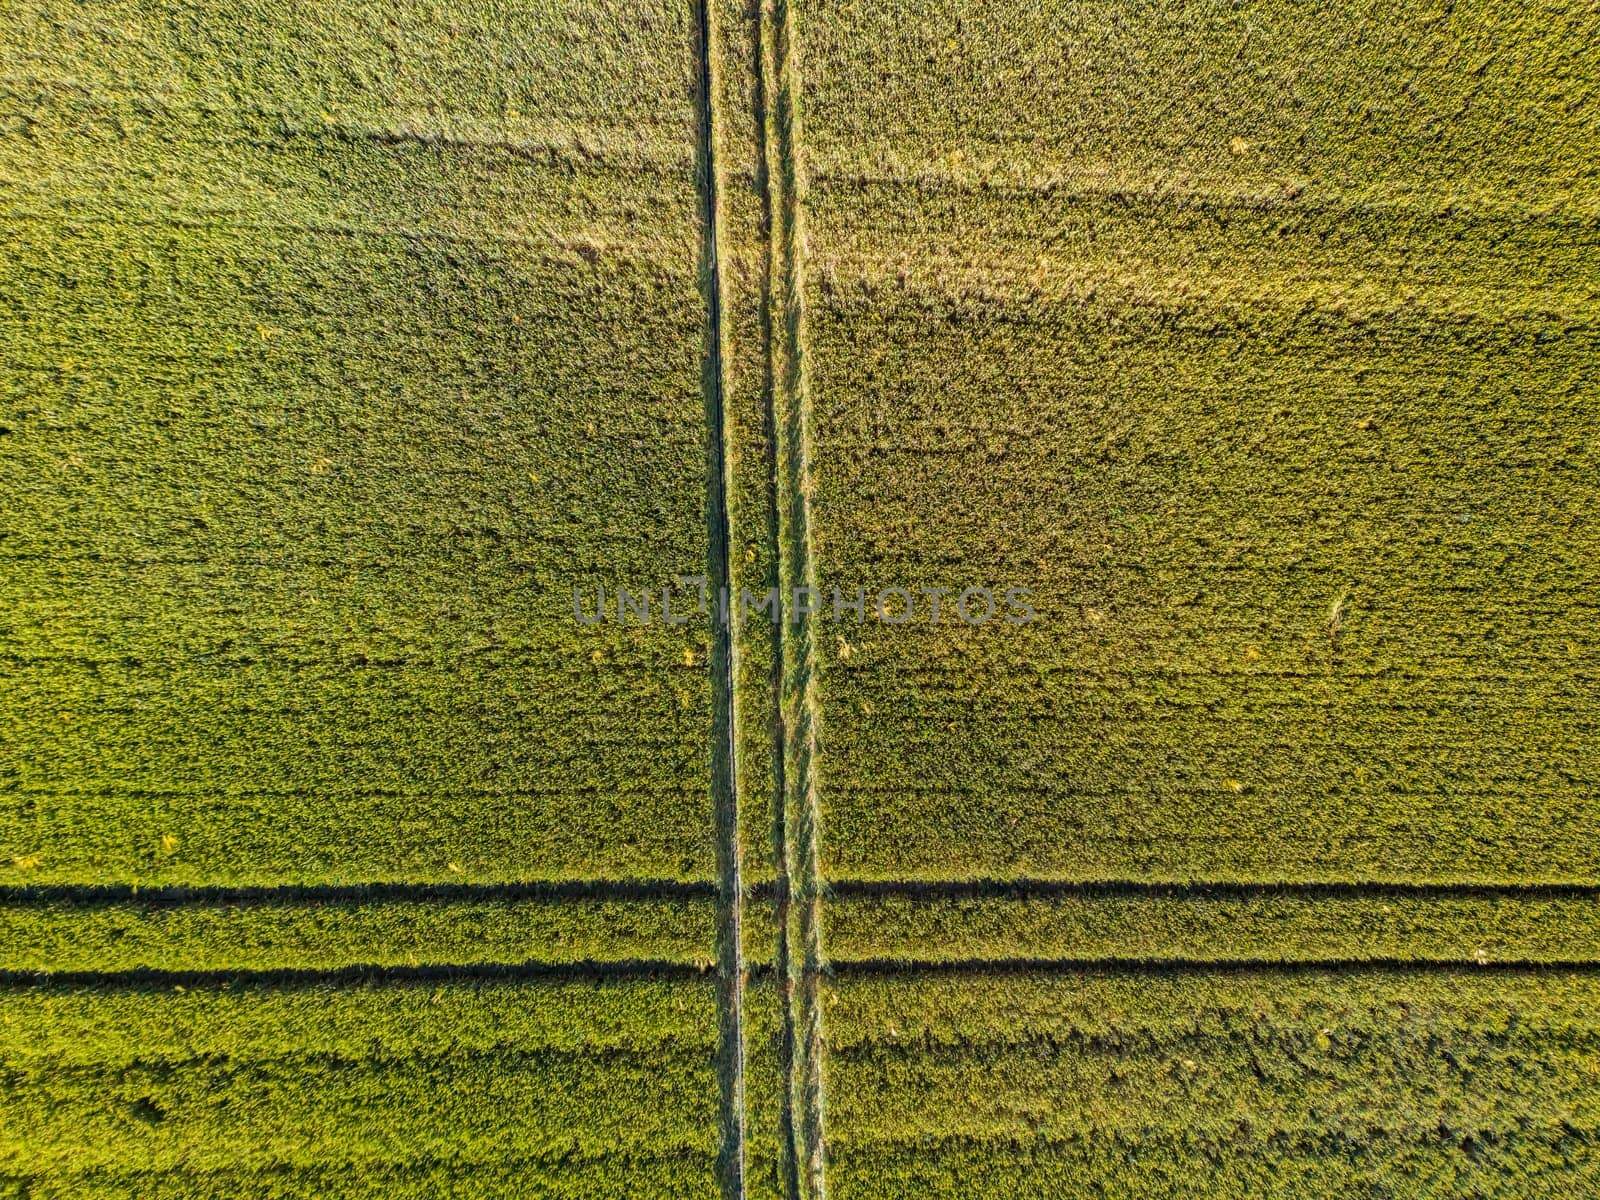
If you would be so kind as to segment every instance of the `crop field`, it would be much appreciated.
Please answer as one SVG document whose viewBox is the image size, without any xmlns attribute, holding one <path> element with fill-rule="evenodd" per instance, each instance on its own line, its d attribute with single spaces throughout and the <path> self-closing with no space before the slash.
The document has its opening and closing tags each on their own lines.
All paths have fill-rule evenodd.
<svg viewBox="0 0 1600 1200">
<path fill-rule="evenodd" d="M 1590 0 L 1078 3 L 950 0 L 428 0 L 317 6 L 298 0 L 6 0 L 0 39 L 0 1197 L 562 1197 L 887 1200 L 891 1197 L 1541 1197 L 1600 1193 L 1600 10 Z"/>
<path fill-rule="evenodd" d="M 957 1194 L 965 1196 L 1065 1195 L 1538 1196 L 1592 1191 L 1600 1168 L 1590 1144 L 1595 1121 L 1593 979 L 1550 974 L 1531 980 L 1451 971 L 1426 978 L 1369 971 L 1155 975 L 1088 970 L 1071 982 L 1025 974 L 998 979 L 902 978 L 841 981 L 830 1014 L 830 1170 L 836 1196 Z"/>
<path fill-rule="evenodd" d="M 579 642 L 553 582 L 596 572 L 688 571 L 705 560 L 696 233 L 686 16 L 635 14 L 641 44 L 628 54 L 596 37 L 617 15 L 579 7 L 521 23 L 377 6 L 332 23 L 311 6 L 276 8 L 14 5 L 5 52 L 7 444 L 4 466 L 11 787 L 6 833 L 39 881 L 228 883 L 608 877 L 711 878 L 711 839 L 702 825 L 708 692 L 693 637 L 675 631 Z M 398 38 L 429 47 L 407 59 Z"/>
</svg>

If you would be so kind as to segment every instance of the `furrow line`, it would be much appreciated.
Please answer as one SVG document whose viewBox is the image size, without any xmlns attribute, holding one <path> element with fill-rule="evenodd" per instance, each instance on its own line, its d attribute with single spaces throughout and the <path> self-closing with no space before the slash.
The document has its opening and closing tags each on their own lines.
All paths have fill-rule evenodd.
<svg viewBox="0 0 1600 1200">
<path fill-rule="evenodd" d="M 512 983 L 543 981 L 590 983 L 604 980 L 703 979 L 706 971 L 694 964 L 656 959 L 617 959 L 562 963 L 542 962 L 487 962 L 406 966 L 360 964 L 337 968 L 301 968 L 174 970 L 137 968 L 128 970 L 51 972 L 0 971 L 0 989 L 14 990 L 39 988 L 156 993 L 185 988 L 270 987 L 292 989 L 465 982 Z"/>
<path fill-rule="evenodd" d="M 386 903 L 567 902 L 675 902 L 718 899 L 722 894 L 719 883 L 646 879 L 574 879 L 568 880 L 479 883 L 376 882 L 347 884 L 211 885 L 46 884 L 0 888 L 0 909 L 136 907 L 142 909 L 229 907 L 316 907 Z M 1130 897 L 1173 900 L 1294 898 L 1315 899 L 1354 898 L 1524 900 L 1600 900 L 1600 883 L 1568 880 L 1204 880 L 1168 881 L 1113 879 L 1067 880 L 999 877 L 943 880 L 834 878 L 826 883 L 827 896 L 837 899 L 974 900 L 1093 899 Z M 744 897 L 775 903 L 782 914 L 788 904 L 787 881 L 781 874 L 775 881 L 747 886 Z M 784 839 L 780 813 L 775 835 L 780 848 Z"/>
<path fill-rule="evenodd" d="M 1600 883 L 1572 881 L 1529 881 L 1289 880 L 1235 881 L 1073 880 L 984 878 L 956 880 L 908 880 L 832 879 L 828 885 L 829 895 L 842 899 L 984 899 L 1011 900 L 1060 898 L 1249 899 L 1283 897 L 1326 899 L 1354 898 L 1515 900 L 1522 899 L 1600 899 Z"/>
<path fill-rule="evenodd" d="M 127 970 L 46 972 L 0 971 L 0 991 L 54 990 L 111 993 L 160 993 L 186 989 L 268 988 L 286 990 L 467 983 L 504 984 L 706 979 L 708 970 L 690 963 L 639 958 L 570 962 L 487 962 L 406 966 L 360 964 L 336 968 L 291 968 L 180 970 L 136 968 Z M 1204 959 L 1200 958 L 1087 956 L 1083 957 L 1024 957 L 951 959 L 879 958 L 831 959 L 816 978 L 819 989 L 823 978 L 920 977 L 939 975 L 1000 976 L 1026 974 L 1122 974 L 1146 976 L 1223 974 L 1306 975 L 1334 973 L 1445 974 L 1562 974 L 1600 975 L 1600 959 L 1509 959 L 1478 962 L 1462 958 L 1336 958 L 1287 960 L 1264 958 Z M 753 962 L 745 968 L 752 977 L 763 978 L 777 969 Z M 801 1186 L 814 1186 L 817 1180 L 801 1171 Z"/>
<path fill-rule="evenodd" d="M 957 975 L 990 976 L 1038 973 L 1071 973 L 1096 972 L 1153 975 L 1222 973 L 1254 973 L 1290 975 L 1344 972 L 1425 973 L 1577 973 L 1600 976 L 1600 959 L 1535 960 L 1513 959 L 1478 962 L 1457 958 L 1394 958 L 1390 957 L 1281 960 L 1258 958 L 1212 959 L 1102 956 L 1098 957 L 1035 958 L 1029 957 L 951 959 L 942 961 L 896 958 L 833 959 L 827 967 L 830 977 Z"/>
</svg>

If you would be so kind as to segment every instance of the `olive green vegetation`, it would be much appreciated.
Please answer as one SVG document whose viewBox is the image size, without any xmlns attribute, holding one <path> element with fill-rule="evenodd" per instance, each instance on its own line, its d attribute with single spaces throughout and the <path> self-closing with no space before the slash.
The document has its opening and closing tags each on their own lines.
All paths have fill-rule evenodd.
<svg viewBox="0 0 1600 1200">
<path fill-rule="evenodd" d="M 0 268 L 3 595 L 0 649 L 7 665 L 0 868 L 16 882 L 238 883 L 711 876 L 704 629 L 580 627 L 571 616 L 574 584 L 645 587 L 705 568 L 702 318 L 689 14 L 676 5 L 377 6 L 337 14 L 310 4 L 78 6 L 36 0 L 11 6 L 1 62 L 7 253 Z"/>
<path fill-rule="evenodd" d="M 748 1200 L 793 1200 L 796 1190 L 788 1184 L 793 1174 L 793 1155 L 784 1142 L 792 1136 L 791 1125 L 783 1104 L 791 1094 L 792 1065 L 784 1043 L 785 1013 L 789 1003 L 780 978 L 768 970 L 753 976 L 745 993 L 744 1026 L 746 1056 L 745 1063 L 746 1166 L 745 1187 Z M 771 940 L 761 947 L 766 958 L 771 960 Z"/>
<path fill-rule="evenodd" d="M 0 1195 L 10 1200 L 192 1200 L 196 1196 L 232 1197 L 247 1195 L 265 1200 L 312 1197 L 367 1195 L 420 1200 L 475 1200 L 487 1196 L 531 1194 L 552 1200 L 629 1200 L 633 1197 L 678 1197 L 698 1188 L 702 1194 L 714 1194 L 703 1154 L 681 1153 L 588 1160 L 570 1157 L 554 1167 L 549 1160 L 514 1155 L 476 1162 L 445 1155 L 394 1164 L 328 1164 L 299 1168 L 271 1167 L 193 1172 L 95 1172 L 56 1177 L 0 1178 Z"/>
<path fill-rule="evenodd" d="M 745 117 L 732 125 L 721 160 L 736 181 L 726 213 L 716 212 L 718 240 L 726 240 L 744 271 L 729 280 L 730 311 L 755 326 L 763 352 L 758 419 L 734 424 L 734 445 L 754 432 L 755 459 L 766 463 L 767 486 L 758 500 L 737 488 L 729 495 L 732 516 L 765 535 L 767 554 L 744 552 L 751 580 L 781 598 L 781 621 L 768 641 L 757 635 L 752 663 L 768 672 L 748 694 L 771 704 L 757 728 L 772 730 L 771 752 L 751 755 L 756 764 L 770 764 L 771 786 L 756 793 L 769 798 L 777 942 L 772 956 L 781 1014 L 779 1032 L 784 1088 L 780 1112 L 778 1176 L 790 1200 L 820 1200 L 826 1193 L 823 1069 L 825 1038 L 821 983 L 826 957 L 822 939 L 823 891 L 819 784 L 824 762 L 815 625 L 795 608 L 800 589 L 815 580 L 810 467 L 811 414 L 805 362 L 804 181 L 800 61 L 792 7 L 781 0 L 758 8 L 753 20 L 728 17 L 726 77 Z"/>
<path fill-rule="evenodd" d="M 1600 11 L 1564 2 L 1037 4 L 922 0 L 713 2 L 696 6 L 543 0 L 533 6 L 13 1 L 0 57 L 0 1123 L 0 1197 L 742 1196 L 1539 1196 L 1600 1191 L 1599 881 L 1600 448 L 1593 421 L 1600 357 Z M 733 588 L 1029 587 L 1035 623 L 928 621 L 739 625 L 726 731 L 706 626 L 576 624 L 571 588 L 653 586 L 708 571 L 725 508 Z M 739 808 L 713 793 L 711 744 L 731 731 Z M 719 829 L 736 828 L 746 898 L 732 905 Z M 720 398 L 727 490 L 706 467 Z"/>
<path fill-rule="evenodd" d="M 1157 4 L 1122 6 L 865 2 L 840 8 L 801 3 L 805 63 L 810 387 L 815 410 L 815 523 L 823 588 L 1030 586 L 1039 618 L 1030 625 L 917 622 L 824 630 L 825 863 L 834 878 L 1348 881 L 1594 881 L 1600 848 L 1592 801 L 1600 782 L 1600 536 L 1600 448 L 1592 421 L 1600 374 L 1600 13 L 1581 3 Z"/>
<path fill-rule="evenodd" d="M 0 997 L 0 1038 L 6 1078 L 0 1169 L 15 1193 L 35 1196 L 431 1194 L 448 1185 L 467 1195 L 501 1182 L 524 1194 L 629 1196 L 707 1194 L 715 1145 L 714 998 L 710 982 L 534 983 L 507 980 L 327 987 L 249 987 L 85 992 L 46 988 Z"/>
<path fill-rule="evenodd" d="M 931 895 L 912 893 L 830 895 L 826 901 L 830 960 L 844 971 L 859 963 L 937 963 L 1095 960 L 1344 962 L 1413 960 L 1483 964 L 1600 961 L 1600 908 L 1591 894 L 1425 894 L 1279 888 L 1244 891 L 1155 888 L 1069 894 Z M 312 895 L 284 897 L 14 900 L 0 908 L 0 972 L 263 971 L 502 964 L 658 963 L 710 969 L 716 904 L 710 896 L 626 899 L 495 897 L 464 887 L 449 894 L 329 899 Z M 754 969 L 772 967 L 777 935 L 769 897 L 751 898 L 744 920 L 744 961 Z"/>
<path fill-rule="evenodd" d="M 1580 3 L 1046 5 L 799 1 L 804 84 L 806 364 L 813 422 L 811 514 L 821 588 L 1029 587 L 1037 622 L 927 622 L 820 625 L 823 864 L 840 891 L 826 902 L 828 1183 L 830 1196 L 1542 1196 L 1597 1187 L 1595 978 L 1495 964 L 1595 961 L 1599 739 L 1600 446 L 1592 422 L 1600 363 L 1600 12 Z M 1385 889 L 1383 883 L 1496 884 L 1496 888 Z"/>
<path fill-rule="evenodd" d="M 1202 889 L 1134 890 L 1058 895 L 968 896 L 845 896 L 829 898 L 827 909 L 830 958 L 835 961 L 962 962 L 1034 960 L 1271 961 L 1294 963 L 1422 960 L 1468 964 L 1519 962 L 1600 962 L 1600 905 L 1592 893 L 1553 896 L 1416 894 L 1357 891 L 1310 892 L 1293 888 L 1234 892 Z"/>
<path fill-rule="evenodd" d="M 934 976 L 840 980 L 829 996 L 830 1193 L 836 1197 L 1076 1195 L 1518 1197 L 1589 1193 L 1600 1179 L 1595 1078 L 1600 1071 L 1599 981 L 1593 975 L 1484 973 L 1461 972 L 1164 973 L 1087 971 L 1068 975 Z"/>
<path fill-rule="evenodd" d="M 399 1195 L 674 1196 L 715 1194 L 718 1109 L 713 944 L 706 629 L 576 624 L 573 585 L 646 587 L 705 570 L 704 323 L 690 11 L 681 5 L 98 4 L 21 0 L 7 6 L 0 48 L 0 560 L 0 929 L 5 943 L 0 1018 L 0 1195 L 133 1197 Z M 481 885 L 594 880 L 590 895 Z"/>
<path fill-rule="evenodd" d="M 481 897 L 465 889 L 454 895 L 330 901 L 316 898 L 203 902 L 73 902 L 0 905 L 0 972 L 183 971 L 262 971 L 537 962 L 555 964 L 649 961 L 707 968 L 712 964 L 714 903 L 710 898 L 613 900 L 560 897 L 547 900 Z"/>
<path fill-rule="evenodd" d="M 753 601 L 780 584 L 777 537 L 776 440 L 772 413 L 774 276 L 770 240 L 771 203 L 759 58 L 762 51 L 762 21 L 736 0 L 720 0 L 712 7 L 716 23 L 717 164 L 720 181 L 716 219 L 722 296 L 721 360 L 727 434 L 731 595 L 749 593 Z M 780 630 L 762 612 L 733 624 L 737 654 L 735 692 L 739 815 L 745 879 L 752 883 L 768 882 L 781 873 L 781 846 L 778 842 L 781 735 L 776 728 L 777 656 L 780 651 Z"/>
</svg>

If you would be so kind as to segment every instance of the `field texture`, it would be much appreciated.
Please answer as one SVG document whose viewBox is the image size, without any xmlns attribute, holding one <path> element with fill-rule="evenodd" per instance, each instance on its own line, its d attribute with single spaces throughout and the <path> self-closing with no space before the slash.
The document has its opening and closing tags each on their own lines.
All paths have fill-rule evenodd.
<svg viewBox="0 0 1600 1200">
<path fill-rule="evenodd" d="M 296 980 L 183 990 L 36 988 L 4 997 L 0 1030 L 5 1062 L 6 1171 L 18 1174 L 10 1195 L 40 1197 L 326 1196 L 330 1195 L 481 1196 L 531 1194 L 580 1198 L 714 1194 L 717 1109 L 714 989 L 702 981 L 591 983 L 393 979 L 301 983 Z"/>
<path fill-rule="evenodd" d="M 950 0 L 356 3 L 8 0 L 0 18 L 0 1197 L 459 1197 L 887 1200 L 891 1197 L 1580 1197 L 1600 1182 L 1600 11 L 1586 1 L 1094 4 Z M 704 579 L 710 611 L 668 624 L 658 597 Z M 620 619 L 616 589 L 654 594 L 654 619 Z M 1002 599 L 986 621 L 958 607 L 974 587 Z"/>
<path fill-rule="evenodd" d="M 1600 135 L 1595 98 L 1600 17 L 1587 5 L 1137 6 L 1114 15 L 1095 7 L 917 5 L 862 3 L 806 19 L 810 338 L 819 576 L 824 586 L 1031 586 L 1040 619 L 1025 627 L 870 623 L 827 640 L 829 872 L 855 877 L 1278 880 L 1593 880 L 1600 851 L 1596 821 L 1600 454 L 1593 421 L 1600 380 Z"/>
<path fill-rule="evenodd" d="M 1595 1149 L 1596 979 L 1552 974 L 1531 977 L 1443 972 L 1424 977 L 1370 971 L 1119 973 L 1090 970 L 1069 981 L 1041 976 L 901 978 L 841 982 L 830 998 L 830 1184 L 836 1197 L 950 1195 L 989 1197 L 1064 1195 L 1533 1197 L 1592 1192 L 1600 1173 Z"/>
<path fill-rule="evenodd" d="M 316 5 L 75 5 L 26 0 L 10 5 L 0 66 L 7 134 L 0 145 L 8 250 L 0 270 L 5 361 L 4 552 L 7 761 L 3 842 L 34 881 L 180 883 L 644 877 L 710 879 L 705 632 L 653 627 L 584 638 L 570 616 L 573 584 L 650 581 L 705 569 L 702 333 L 690 14 L 675 7 L 552 5 L 515 17 L 493 6 L 373 5 L 331 15 Z"/>
</svg>

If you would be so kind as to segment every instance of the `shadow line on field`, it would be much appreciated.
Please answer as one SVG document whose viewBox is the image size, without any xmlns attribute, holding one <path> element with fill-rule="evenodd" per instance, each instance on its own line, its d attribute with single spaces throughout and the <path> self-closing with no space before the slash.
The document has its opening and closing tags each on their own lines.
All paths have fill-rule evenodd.
<svg viewBox="0 0 1600 1200">
<path fill-rule="evenodd" d="M 1035 879 L 973 879 L 965 880 L 833 880 L 828 886 L 829 896 L 843 899 L 961 900 L 966 899 L 1021 900 L 1063 898 L 1137 898 L 1191 900 L 1242 900 L 1276 898 L 1332 899 L 1392 898 L 1399 899 L 1600 899 L 1600 883 L 1519 881 L 1485 882 L 1459 881 L 1217 881 L 1161 882 L 1130 880 L 1074 881 Z"/>
<path fill-rule="evenodd" d="M 335 988 L 365 985 L 394 986 L 456 983 L 481 983 L 645 981 L 711 979 L 711 970 L 689 963 L 649 959 L 618 959 L 556 963 L 550 962 L 443 964 L 388 966 L 362 964 L 330 969 L 305 968 L 180 970 L 138 968 L 103 972 L 90 971 L 48 972 L 0 971 L 0 990 L 92 990 L 98 992 L 167 992 L 192 989 L 264 988 L 268 989 Z"/>
<path fill-rule="evenodd" d="M 344 885 L 294 884 L 263 886 L 169 886 L 142 888 L 125 885 L 43 885 L 0 889 L 0 908 L 56 907 L 99 908 L 128 906 L 141 908 L 325 906 L 395 903 L 443 903 L 447 904 L 586 901 L 595 902 L 675 902 L 716 899 L 719 887 L 710 881 L 634 880 L 564 880 L 520 883 L 414 883 L 382 882 Z"/>
<path fill-rule="evenodd" d="M 1030 974 L 1113 974 L 1144 975 L 1269 973 L 1283 975 L 1365 972 L 1403 974 L 1446 973 L 1575 973 L 1600 975 L 1600 959 L 1556 960 L 1512 959 L 1479 963 L 1465 958 L 1398 958 L 1390 957 L 1287 960 L 1260 958 L 1210 959 L 1111 957 L 1048 958 L 1013 957 L 918 960 L 898 958 L 868 958 L 830 961 L 828 972 L 833 977 L 957 975 L 990 976 Z"/>
<path fill-rule="evenodd" d="M 717 882 L 665 880 L 560 880 L 498 883 L 438 883 L 294 884 L 247 886 L 156 886 L 65 884 L 0 887 L 0 909 L 58 908 L 307 907 L 376 904 L 654 903 L 713 902 L 721 895 Z M 1452 882 L 1359 881 L 1151 882 L 1133 880 L 1071 881 L 1030 879 L 914 880 L 838 880 L 824 884 L 825 895 L 834 900 L 900 900 L 924 902 L 973 900 L 1018 901 L 1062 899 L 1137 899 L 1195 901 L 1410 899 L 1415 900 L 1600 900 L 1600 884 L 1564 881 Z M 746 900 L 773 900 L 779 887 L 769 880 L 743 889 Z"/>
<path fill-rule="evenodd" d="M 0 991 L 89 991 L 99 993 L 180 993 L 188 991 L 335 989 L 360 986 L 393 987 L 453 984 L 495 984 L 715 981 L 713 965 L 636 958 L 612 960 L 500 962 L 391 966 L 360 964 L 336 968 L 294 968 L 179 970 L 143 968 L 108 971 L 29 972 L 0 970 Z M 1090 956 L 923 959 L 888 957 L 831 960 L 820 974 L 830 978 L 890 977 L 1118 974 L 1136 976 L 1233 974 L 1311 975 L 1349 973 L 1422 974 L 1600 974 L 1600 959 L 1512 959 L 1477 962 L 1463 958 L 1399 958 L 1393 957 L 1308 959 L 1136 957 Z M 747 974 L 753 980 L 767 980 L 774 974 L 771 963 L 748 963 Z"/>
</svg>

